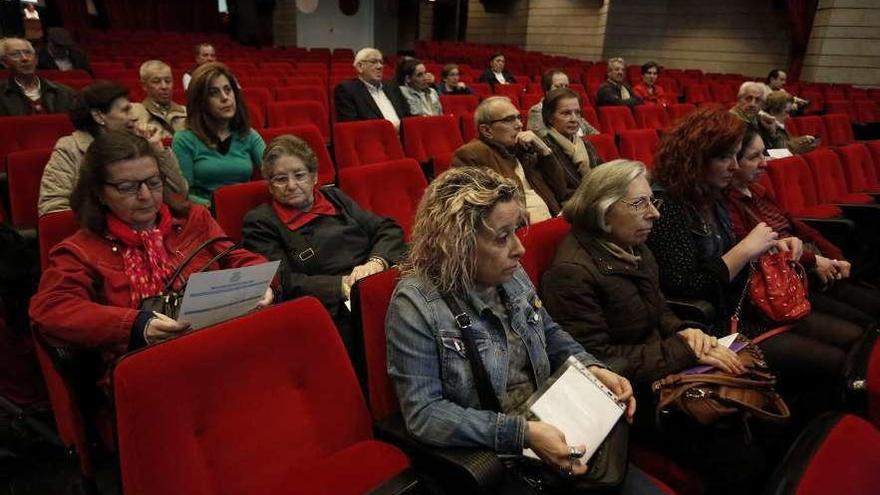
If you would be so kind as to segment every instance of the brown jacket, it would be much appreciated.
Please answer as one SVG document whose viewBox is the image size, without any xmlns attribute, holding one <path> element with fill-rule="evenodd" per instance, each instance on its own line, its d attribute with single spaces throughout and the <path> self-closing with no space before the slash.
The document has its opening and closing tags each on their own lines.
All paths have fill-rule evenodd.
<svg viewBox="0 0 880 495">
<path fill-rule="evenodd" d="M 176 103 L 172 102 L 166 112 L 148 96 L 140 103 L 132 103 L 132 111 L 137 118 L 139 124 L 155 125 L 162 133 L 162 138 L 173 138 L 175 132 L 182 130 L 186 128 L 186 107 Z"/>
<path fill-rule="evenodd" d="M 642 257 L 639 267 L 635 269 L 614 257 L 598 244 L 590 241 L 589 235 L 574 228 L 563 241 L 558 249 L 552 266 L 543 276 L 541 287 L 543 300 L 551 316 L 588 351 L 635 384 L 648 384 L 670 373 L 676 372 L 696 364 L 696 357 L 683 338 L 679 337 L 675 332 L 694 325 L 678 319 L 668 307 L 660 290 L 657 264 L 649 249 L 643 245 L 636 248 L 636 254 Z"/>
<path fill-rule="evenodd" d="M 499 146 L 487 143 L 479 139 L 475 139 L 458 148 L 453 155 L 452 166 L 460 166 L 487 167 L 506 177 L 514 180 L 522 187 L 521 182 L 515 172 L 517 158 L 523 168 L 524 174 L 530 185 L 546 203 L 551 215 L 555 216 L 561 211 L 561 204 L 566 198 L 567 190 L 564 172 L 552 154 L 545 157 L 539 156 L 535 153 L 520 153 L 515 156 Z"/>
</svg>

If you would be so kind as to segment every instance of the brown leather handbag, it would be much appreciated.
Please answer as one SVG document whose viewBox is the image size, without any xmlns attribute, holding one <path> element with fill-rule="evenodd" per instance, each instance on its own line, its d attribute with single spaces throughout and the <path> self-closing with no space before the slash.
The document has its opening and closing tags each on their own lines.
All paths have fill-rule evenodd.
<svg viewBox="0 0 880 495">
<path fill-rule="evenodd" d="M 791 416 L 788 406 L 775 390 L 776 379 L 770 372 L 759 348 L 750 342 L 737 353 L 747 371 L 743 375 L 735 376 L 714 368 L 703 373 L 684 372 L 670 375 L 653 383 L 652 389 L 658 396 L 657 412 L 679 411 L 691 417 L 702 425 L 710 425 L 722 419 L 737 415 L 775 422 L 784 422 Z"/>
</svg>

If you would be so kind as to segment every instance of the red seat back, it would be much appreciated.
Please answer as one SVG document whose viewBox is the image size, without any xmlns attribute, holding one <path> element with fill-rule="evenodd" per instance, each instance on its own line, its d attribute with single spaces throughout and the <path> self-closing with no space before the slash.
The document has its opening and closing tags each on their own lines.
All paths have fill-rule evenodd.
<svg viewBox="0 0 880 495">
<path fill-rule="evenodd" d="M 836 154 L 828 148 L 811 151 L 802 155 L 807 162 L 816 184 L 820 202 L 828 204 L 848 202 L 846 197 L 849 192 L 842 166 Z"/>
<path fill-rule="evenodd" d="M 686 102 L 696 105 L 707 102 L 713 101 L 709 90 L 709 86 L 704 84 L 684 84 L 684 94 Z"/>
<path fill-rule="evenodd" d="M 218 223 L 227 235 L 238 241 L 242 238 L 242 227 L 244 218 L 247 213 L 258 206 L 271 200 L 271 195 L 265 180 L 261 180 L 224 186 L 220 187 L 215 191 L 213 199 L 215 210 L 215 216 Z"/>
<path fill-rule="evenodd" d="M 653 160 L 660 141 L 656 130 L 652 129 L 637 129 L 633 130 L 624 131 L 620 133 L 620 153 L 623 158 L 640 161 L 645 164 L 648 169 L 653 169 Z"/>
<path fill-rule="evenodd" d="M 474 95 L 440 95 L 440 99 L 441 105 L 445 114 L 461 115 L 469 113 L 473 113 L 479 104 L 479 98 Z"/>
<path fill-rule="evenodd" d="M 594 128 L 598 131 L 601 127 L 599 118 L 595 108 L 589 105 L 585 102 L 582 102 L 581 113 L 583 118 Z"/>
<path fill-rule="evenodd" d="M 519 108 L 524 112 L 528 112 L 533 106 L 542 101 L 543 97 L 543 94 L 537 93 L 527 93 L 520 96 L 519 104 Z"/>
<path fill-rule="evenodd" d="M 402 159 L 339 169 L 340 188 L 362 207 L 378 215 L 394 219 L 403 230 L 408 241 L 413 224 L 417 207 L 427 186 L 427 182 L 418 163 L 410 158 Z"/>
<path fill-rule="evenodd" d="M 255 105 L 265 112 L 267 111 L 269 103 L 270 103 L 274 100 L 271 91 L 265 87 L 245 87 L 240 89 L 242 96 L 247 103 Z"/>
<path fill-rule="evenodd" d="M 0 117 L 0 172 L 5 171 L 6 156 L 12 151 L 53 148 L 58 139 L 73 132 L 74 128 L 67 114 L 47 114 L 49 115 L 18 116 Z"/>
<path fill-rule="evenodd" d="M 621 157 L 617 147 L 615 143 L 613 135 L 607 134 L 595 134 L 597 135 L 586 136 L 583 138 L 593 144 L 603 162 L 610 161 Z"/>
<path fill-rule="evenodd" d="M 326 92 L 322 86 L 289 86 L 287 87 L 280 87 L 275 90 L 276 100 L 279 101 L 315 101 L 322 104 L 326 109 L 328 100 Z"/>
<path fill-rule="evenodd" d="M 806 216 L 805 212 L 821 204 L 814 180 L 808 165 L 801 156 L 794 156 L 773 160 L 769 162 L 768 172 L 778 204 L 787 212 L 796 216 Z M 829 216 L 835 216 L 840 214 L 840 210 L 833 210 Z"/>
<path fill-rule="evenodd" d="M 853 143 L 855 140 L 851 124 L 851 120 L 849 114 L 839 113 L 834 113 L 821 116 L 828 134 L 828 146 L 840 146 Z"/>
<path fill-rule="evenodd" d="M 413 158 L 422 163 L 426 162 L 435 156 L 451 153 L 463 144 L 463 140 L 456 117 L 449 115 L 441 116 L 419 117 L 404 118 L 401 124 L 401 135 L 406 156 Z"/>
<path fill-rule="evenodd" d="M 36 150 L 19 151 L 10 153 L 7 158 L 7 168 L 11 223 L 18 228 L 36 228 L 38 217 L 37 207 L 38 203 L 40 186 L 43 170 L 49 159 L 53 149 L 40 149 Z"/>
<path fill-rule="evenodd" d="M 374 119 L 370 120 L 336 123 L 334 127 L 334 151 L 337 167 L 340 172 L 348 167 L 399 159 L 404 158 L 403 149 L 392 123 L 383 119 Z"/>
<path fill-rule="evenodd" d="M 600 125 L 603 133 L 616 134 L 623 131 L 636 128 L 636 124 L 631 111 L 628 106 L 621 105 L 619 106 L 604 106 L 598 108 Z"/>
<path fill-rule="evenodd" d="M 323 137 L 317 127 L 308 123 L 307 125 L 282 127 L 275 127 L 262 129 L 258 131 L 267 145 L 275 138 L 282 135 L 289 134 L 296 136 L 307 142 L 312 150 L 315 154 L 318 162 L 318 184 L 323 185 L 335 183 L 335 167 L 333 163 Z"/>
<path fill-rule="evenodd" d="M 508 97 L 517 107 L 519 104 L 519 96 L 525 93 L 525 85 L 521 83 L 516 83 L 514 84 L 506 84 L 508 85 L 496 84 L 494 87 L 494 94 L 498 96 L 503 96 Z"/>
<path fill-rule="evenodd" d="M 570 230 L 570 225 L 563 217 L 556 217 L 519 230 L 517 234 L 523 244 L 525 252 L 519 261 L 535 287 L 539 289 L 542 275 L 552 264 L 558 247 Z"/>
<path fill-rule="evenodd" d="M 673 124 L 697 109 L 694 104 L 686 103 L 676 103 L 668 106 L 668 113 L 670 121 Z"/>
<path fill-rule="evenodd" d="M 257 103 L 252 103 L 247 100 L 246 105 L 248 110 L 251 127 L 256 130 L 262 129 L 266 127 L 266 110 Z"/>
<path fill-rule="evenodd" d="M 855 143 L 833 149 L 840 161 L 849 190 L 856 192 L 880 192 L 880 189 L 873 190 L 877 185 L 873 162 L 871 159 L 870 153 L 865 145 L 859 143 Z"/>
<path fill-rule="evenodd" d="M 38 224 L 38 235 L 41 263 L 42 267 L 48 267 L 48 257 L 49 253 L 53 247 L 68 237 L 74 234 L 80 228 L 74 214 L 71 210 L 65 210 L 47 214 L 39 217 Z"/>
<path fill-rule="evenodd" d="M 669 118 L 664 108 L 658 105 L 651 105 L 647 104 L 635 106 L 633 109 L 634 116 L 637 126 L 644 129 L 665 129 L 669 124 Z"/>
<path fill-rule="evenodd" d="M 848 115 L 852 121 L 857 120 L 857 114 L 854 106 L 854 102 L 850 100 L 827 100 L 825 103 L 825 108 L 826 114 L 839 113 Z"/>
<path fill-rule="evenodd" d="M 856 117 L 855 121 L 858 123 L 880 122 L 880 107 L 876 102 L 869 100 L 859 100 L 854 103 L 856 112 Z"/>
<path fill-rule="evenodd" d="M 270 127 L 282 127 L 312 125 L 316 127 L 320 132 L 326 143 L 330 141 L 330 136 L 329 115 L 324 105 L 315 101 L 280 101 L 269 104 L 268 122 Z"/>
<path fill-rule="evenodd" d="M 810 135 L 821 139 L 820 146 L 829 146 L 828 134 L 824 123 L 821 117 L 817 116 L 803 116 L 789 119 L 788 123 L 793 126 L 794 135 L 799 136 Z"/>
</svg>

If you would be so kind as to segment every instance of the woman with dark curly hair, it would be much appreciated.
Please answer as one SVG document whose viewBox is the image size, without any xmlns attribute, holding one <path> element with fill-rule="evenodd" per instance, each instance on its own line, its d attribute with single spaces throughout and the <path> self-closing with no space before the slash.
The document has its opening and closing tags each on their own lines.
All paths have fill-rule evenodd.
<svg viewBox="0 0 880 495">
<path fill-rule="evenodd" d="M 800 259 L 803 243 L 795 237 L 780 238 L 765 222 L 759 222 L 737 243 L 722 193 L 729 186 L 738 167 L 737 156 L 742 145 L 746 125 L 730 113 L 710 108 L 694 112 L 667 133 L 662 140 L 657 154 L 655 194 L 665 200 L 647 242 L 659 265 L 661 286 L 667 296 L 708 300 L 715 308 L 714 334 L 727 334 L 729 319 L 735 314 L 750 272 L 748 264 L 773 248 L 791 253 L 793 259 Z M 814 311 L 791 330 L 761 342 L 761 346 L 770 365 L 789 386 L 796 382 L 829 399 L 848 350 L 860 337 L 862 329 L 856 325 L 832 316 Z M 740 315 L 739 332 L 754 337 L 777 325 L 765 321 L 745 302 Z M 810 404 L 821 408 L 820 400 Z"/>
</svg>

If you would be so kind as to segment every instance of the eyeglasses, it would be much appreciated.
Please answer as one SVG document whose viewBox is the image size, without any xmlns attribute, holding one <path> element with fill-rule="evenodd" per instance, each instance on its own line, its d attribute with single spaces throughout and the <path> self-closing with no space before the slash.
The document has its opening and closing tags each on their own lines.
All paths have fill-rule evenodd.
<svg viewBox="0 0 880 495">
<path fill-rule="evenodd" d="M 141 190 L 141 185 L 146 185 L 150 191 L 154 191 L 162 189 L 164 182 L 161 175 L 155 175 L 146 179 L 138 181 L 105 182 L 103 184 L 114 187 L 118 193 L 125 195 L 134 196 Z"/>
<path fill-rule="evenodd" d="M 516 233 L 519 232 L 522 236 L 526 236 L 528 234 L 529 224 L 527 220 L 523 218 L 514 228 L 498 229 L 494 229 L 485 223 L 485 218 L 480 218 L 482 225 L 492 236 L 492 242 L 499 247 L 503 247 L 509 244 L 510 240 L 516 237 Z"/>
<path fill-rule="evenodd" d="M 20 59 L 26 56 L 30 56 L 31 57 L 35 55 L 35 51 L 32 49 L 22 49 L 18 50 L 6 52 L 5 51 L 5 55 L 12 59 Z"/>
<path fill-rule="evenodd" d="M 312 178 L 312 174 L 306 171 L 302 171 L 291 174 L 282 174 L 274 175 L 268 179 L 272 185 L 276 187 L 284 187 L 292 180 L 296 183 L 300 184 L 307 183 Z"/>
<path fill-rule="evenodd" d="M 629 207 L 636 212 L 640 213 L 647 210 L 650 203 L 655 209 L 659 210 L 663 203 L 663 200 L 655 197 L 642 196 L 632 200 L 620 199 L 619 201 Z"/>
<path fill-rule="evenodd" d="M 518 112 L 517 114 L 510 115 L 502 118 L 490 120 L 489 125 L 497 123 L 512 124 L 520 120 L 521 116 Z"/>
</svg>

